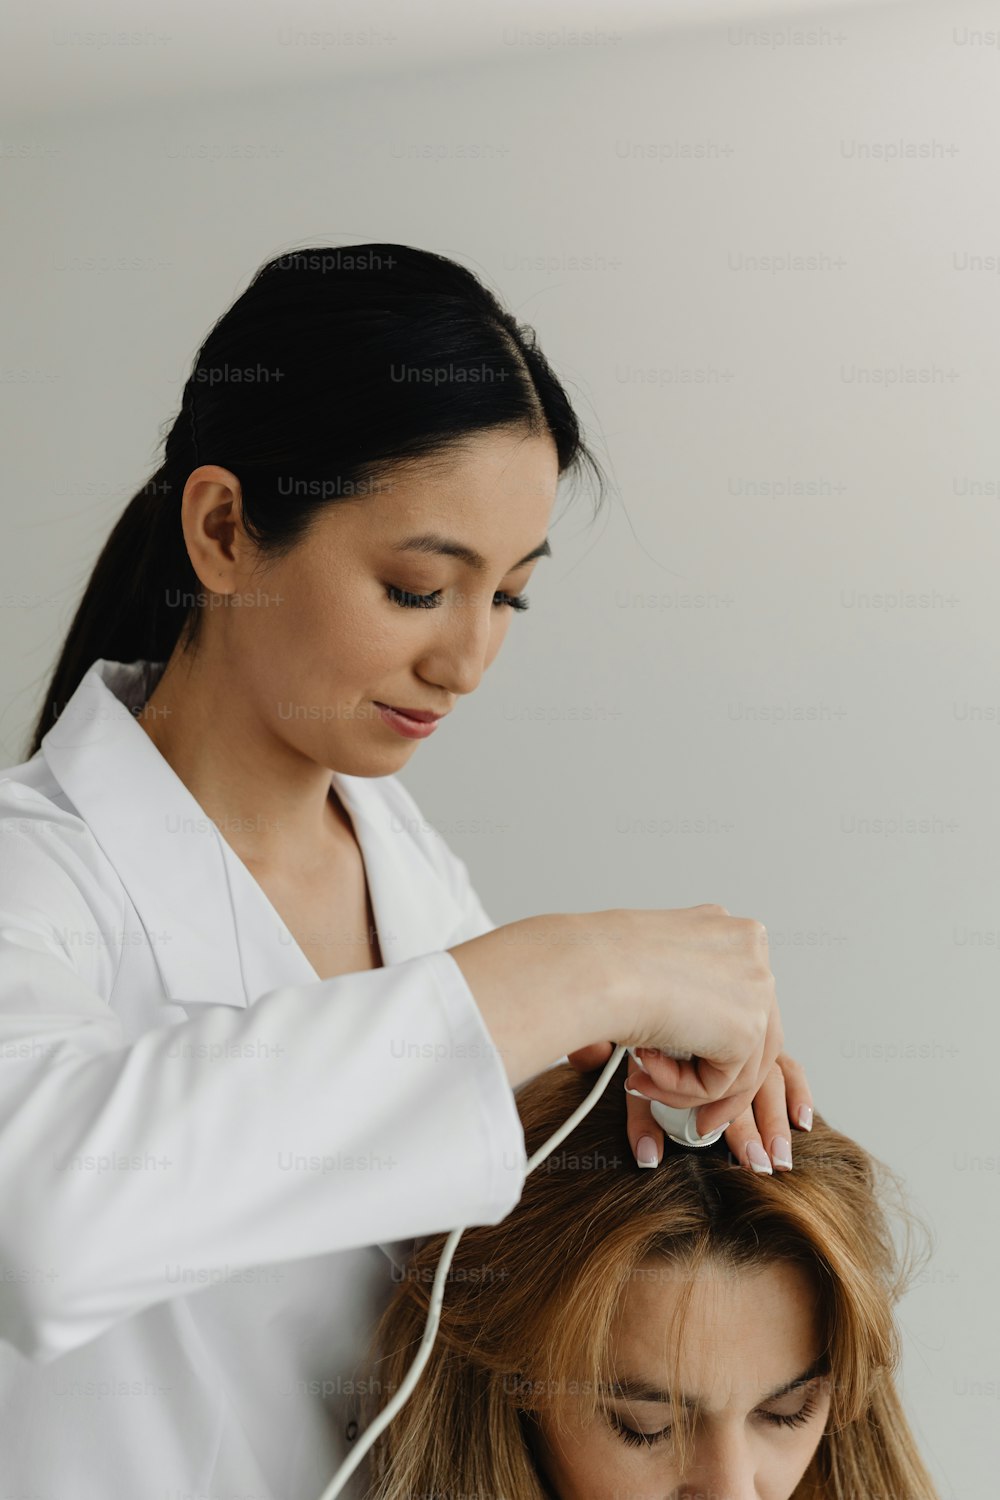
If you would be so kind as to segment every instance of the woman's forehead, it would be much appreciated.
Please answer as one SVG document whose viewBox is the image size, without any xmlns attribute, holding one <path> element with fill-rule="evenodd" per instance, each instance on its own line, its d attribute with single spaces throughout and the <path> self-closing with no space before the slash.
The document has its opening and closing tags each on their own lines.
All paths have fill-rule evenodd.
<svg viewBox="0 0 1000 1500">
<path fill-rule="evenodd" d="M 814 1281 L 807 1269 L 794 1263 L 777 1261 L 761 1267 L 734 1267 L 708 1261 L 695 1269 L 667 1261 L 645 1261 L 629 1279 L 615 1323 L 611 1344 L 615 1378 L 667 1389 L 675 1356 L 682 1388 L 678 1393 L 711 1407 L 743 1403 L 749 1410 L 773 1390 L 805 1371 L 816 1358 L 820 1334 Z"/>
</svg>

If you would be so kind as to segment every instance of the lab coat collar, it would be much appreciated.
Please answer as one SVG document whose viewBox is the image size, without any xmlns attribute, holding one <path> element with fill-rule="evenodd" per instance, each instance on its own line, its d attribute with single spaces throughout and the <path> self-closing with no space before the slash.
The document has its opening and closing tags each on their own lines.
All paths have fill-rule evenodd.
<svg viewBox="0 0 1000 1500">
<path fill-rule="evenodd" d="M 264 892 L 240 861 L 232 886 L 221 834 L 134 718 L 165 665 L 140 661 L 125 663 L 97 659 L 41 742 L 41 754 L 120 877 L 142 922 L 167 993 L 180 1003 L 187 999 L 246 1006 L 277 984 L 316 982 L 317 974 L 284 926 Z M 331 771 L 331 782 L 350 816 L 363 857 L 383 960 L 386 966 L 445 946 L 443 936 L 458 929 L 463 911 L 442 876 L 398 821 L 400 801 L 385 794 L 389 777 L 364 778 Z M 279 926 L 288 940 L 279 941 Z"/>
</svg>

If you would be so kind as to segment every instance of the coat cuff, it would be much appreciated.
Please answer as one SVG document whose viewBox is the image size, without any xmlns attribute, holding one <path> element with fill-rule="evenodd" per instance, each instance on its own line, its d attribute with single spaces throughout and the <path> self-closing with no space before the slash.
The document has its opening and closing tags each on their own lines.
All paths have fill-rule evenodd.
<svg viewBox="0 0 1000 1500">
<path fill-rule="evenodd" d="M 498 1222 L 511 1212 L 522 1194 L 527 1162 L 523 1128 L 504 1063 L 460 966 L 448 950 L 424 954 L 422 961 L 430 967 L 442 1005 L 451 1055 L 466 1059 L 467 1105 L 455 1129 L 476 1129 L 483 1142 L 482 1158 L 488 1176 L 482 1187 L 488 1204 L 493 1204 L 495 1217 L 476 1219 L 482 1223 Z"/>
</svg>

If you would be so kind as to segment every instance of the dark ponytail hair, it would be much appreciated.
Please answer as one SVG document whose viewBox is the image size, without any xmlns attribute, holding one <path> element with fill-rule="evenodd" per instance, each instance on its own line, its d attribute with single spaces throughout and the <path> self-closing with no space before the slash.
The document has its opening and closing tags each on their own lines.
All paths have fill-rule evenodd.
<svg viewBox="0 0 1000 1500">
<path fill-rule="evenodd" d="M 243 526 L 264 555 L 277 559 L 290 552 L 325 506 L 370 493 L 392 466 L 427 457 L 487 428 L 513 427 L 551 435 L 557 449 L 559 474 L 588 465 L 604 498 L 604 475 L 585 443 L 567 395 L 537 345 L 533 328 L 518 323 L 473 273 L 443 255 L 394 243 L 296 250 L 267 262 L 210 331 L 200 349 L 178 415 L 166 437 L 163 462 L 122 513 L 94 566 L 54 670 L 27 754 L 31 757 L 95 660 L 167 662 L 179 640 L 185 652 L 198 640 L 201 612 L 195 598 L 203 590 L 186 551 L 179 504 L 189 473 L 204 462 L 225 466 L 241 480 Z"/>
</svg>

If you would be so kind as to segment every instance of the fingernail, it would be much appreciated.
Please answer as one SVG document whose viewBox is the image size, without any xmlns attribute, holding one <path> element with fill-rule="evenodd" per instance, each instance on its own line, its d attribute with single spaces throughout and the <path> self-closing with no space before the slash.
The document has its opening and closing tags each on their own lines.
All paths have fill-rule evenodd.
<svg viewBox="0 0 1000 1500">
<path fill-rule="evenodd" d="M 658 1151 L 655 1139 L 644 1134 L 637 1142 L 636 1151 L 637 1164 L 641 1167 L 656 1167 L 658 1163 Z"/>
<path fill-rule="evenodd" d="M 751 1140 L 746 1147 L 747 1160 L 755 1172 L 772 1175 L 772 1166 L 770 1160 L 759 1141 Z"/>
<path fill-rule="evenodd" d="M 639 1089 L 632 1086 L 635 1082 L 639 1082 L 639 1075 L 633 1074 L 626 1078 L 625 1083 L 625 1091 L 638 1097 L 648 1099 L 650 1096 Z"/>
<path fill-rule="evenodd" d="M 804 1104 L 799 1107 L 797 1114 L 797 1123 L 799 1127 L 807 1131 L 812 1129 L 813 1117 L 813 1109 L 809 1106 Z"/>
<path fill-rule="evenodd" d="M 774 1165 L 791 1169 L 792 1163 L 790 1142 L 780 1135 L 773 1138 L 771 1145 L 771 1158 Z"/>
</svg>

